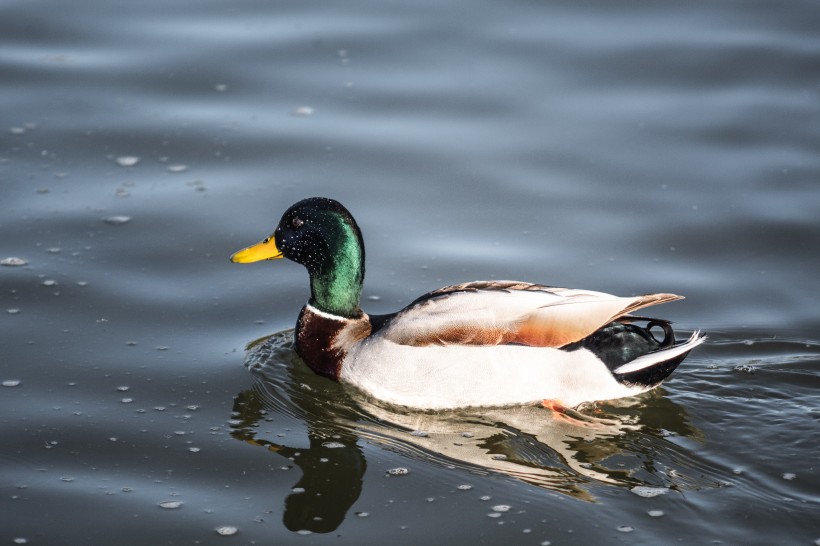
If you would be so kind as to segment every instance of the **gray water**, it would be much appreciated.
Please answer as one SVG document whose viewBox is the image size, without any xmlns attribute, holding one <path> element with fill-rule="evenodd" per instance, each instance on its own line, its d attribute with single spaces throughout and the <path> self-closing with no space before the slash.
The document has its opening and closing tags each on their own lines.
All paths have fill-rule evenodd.
<svg viewBox="0 0 820 546">
<path fill-rule="evenodd" d="M 820 537 L 820 345 L 817 283 L 820 259 L 820 5 L 813 1 L 776 3 L 446 2 L 61 2 L 11 0 L 0 6 L 0 259 L 19 257 L 26 265 L 0 267 L 0 543 L 55 544 L 546 544 L 814 544 Z M 644 396 L 560 416 L 540 407 L 427 415 L 385 410 L 306 370 L 290 350 L 289 330 L 307 296 L 307 275 L 295 263 L 229 264 L 229 253 L 267 236 L 289 204 L 313 194 L 339 199 L 354 213 L 364 233 L 369 259 L 363 306 L 372 313 L 393 311 L 438 286 L 476 279 L 514 279 L 617 293 L 676 292 L 688 299 L 655 310 L 685 334 L 699 328 L 710 335 L 663 387 Z"/>
</svg>

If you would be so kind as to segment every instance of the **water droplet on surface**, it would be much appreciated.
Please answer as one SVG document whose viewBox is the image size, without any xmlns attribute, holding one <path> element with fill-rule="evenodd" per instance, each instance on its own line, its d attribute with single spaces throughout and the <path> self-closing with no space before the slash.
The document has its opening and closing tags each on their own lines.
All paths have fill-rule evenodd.
<svg viewBox="0 0 820 546">
<path fill-rule="evenodd" d="M 0 265 L 12 267 L 21 266 L 27 265 L 27 261 L 21 258 L 17 257 L 8 257 L 0 260 Z"/>
<path fill-rule="evenodd" d="M 140 158 L 136 156 L 122 156 L 116 158 L 116 162 L 123 167 L 131 167 L 136 165 L 140 160 Z"/>
<path fill-rule="evenodd" d="M 664 512 L 661 510 L 650 510 L 647 512 L 650 517 L 660 517 L 664 516 Z"/>
<path fill-rule="evenodd" d="M 314 109 L 309 106 L 300 106 L 295 108 L 291 111 L 291 115 L 298 117 L 306 117 L 310 116 L 314 114 Z"/>
<path fill-rule="evenodd" d="M 104 222 L 111 225 L 123 225 L 131 221 L 131 217 L 123 215 L 114 215 L 116 216 L 107 217 L 103 219 Z"/>
<path fill-rule="evenodd" d="M 389 476 L 403 476 L 408 474 L 409 470 L 406 468 L 401 467 L 397 467 L 397 468 L 390 469 L 385 473 Z"/>
<path fill-rule="evenodd" d="M 233 526 L 220 526 L 215 529 L 216 533 L 221 536 L 232 536 L 238 533 L 238 528 Z"/>
<path fill-rule="evenodd" d="M 184 503 L 181 501 L 163 501 L 158 504 L 158 506 L 164 509 L 177 509 L 181 507 Z"/>
<path fill-rule="evenodd" d="M 2 382 L 2 386 L 11 388 L 12 387 L 16 387 L 20 385 L 22 381 L 18 380 L 5 380 Z"/>
<path fill-rule="evenodd" d="M 669 489 L 665 487 L 643 486 L 634 486 L 630 491 L 635 494 L 641 497 L 648 498 L 654 497 L 668 493 Z"/>
<path fill-rule="evenodd" d="M 617 527 L 618 532 L 629 533 L 634 531 L 634 527 L 627 525 L 621 525 Z"/>
</svg>

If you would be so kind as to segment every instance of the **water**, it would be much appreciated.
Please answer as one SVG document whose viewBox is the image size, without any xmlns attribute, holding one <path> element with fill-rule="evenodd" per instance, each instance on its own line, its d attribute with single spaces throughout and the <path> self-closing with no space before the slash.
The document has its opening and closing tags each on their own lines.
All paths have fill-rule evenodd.
<svg viewBox="0 0 820 546">
<path fill-rule="evenodd" d="M 85 2 L 68 8 L 55 2 L 5 2 L 0 19 L 0 261 L 0 425 L 0 542 L 33 544 L 362 543 L 543 544 L 637 543 L 812 544 L 819 538 L 820 321 L 815 298 L 820 251 L 820 80 L 820 9 L 815 2 L 688 4 L 426 2 L 403 5 L 367 2 L 206 2 Z M 348 206 L 363 228 L 369 257 L 363 305 L 373 313 L 396 310 L 427 290 L 466 280 L 509 278 L 625 294 L 672 291 L 688 298 L 656 310 L 684 332 L 702 328 L 709 336 L 662 388 L 637 399 L 558 414 L 539 407 L 423 415 L 382 408 L 306 371 L 292 356 L 287 335 L 307 294 L 307 275 L 294 263 L 232 265 L 226 257 L 270 232 L 286 206 L 310 194 L 334 197 Z M 276 333 L 253 346 L 245 369 L 247 343 Z"/>
</svg>

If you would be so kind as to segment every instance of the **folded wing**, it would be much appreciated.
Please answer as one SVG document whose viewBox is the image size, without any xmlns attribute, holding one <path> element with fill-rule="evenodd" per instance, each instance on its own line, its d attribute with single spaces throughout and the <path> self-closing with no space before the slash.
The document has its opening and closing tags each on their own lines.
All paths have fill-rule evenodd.
<svg viewBox="0 0 820 546">
<path fill-rule="evenodd" d="M 467 283 L 443 288 L 422 296 L 391 319 L 380 334 L 389 340 L 403 345 L 420 346 L 435 344 L 487 345 L 516 344 L 543 347 L 560 347 L 581 340 L 608 323 L 644 307 L 677 300 L 683 297 L 672 294 L 653 294 L 631 297 L 620 297 L 594 291 L 558 288 L 508 281 Z"/>
</svg>

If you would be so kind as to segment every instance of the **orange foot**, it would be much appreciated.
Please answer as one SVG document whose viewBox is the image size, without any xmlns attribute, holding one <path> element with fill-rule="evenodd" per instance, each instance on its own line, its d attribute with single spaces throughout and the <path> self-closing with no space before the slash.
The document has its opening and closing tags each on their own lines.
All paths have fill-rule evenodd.
<svg viewBox="0 0 820 546">
<path fill-rule="evenodd" d="M 558 420 L 566 422 L 576 426 L 595 429 L 603 429 L 605 428 L 599 419 L 585 415 L 577 411 L 567 407 L 555 400 L 542 400 L 541 405 L 545 408 L 554 412 L 554 417 Z"/>
<path fill-rule="evenodd" d="M 557 401 L 545 399 L 546 400 L 542 400 L 541 405 L 545 408 L 555 412 L 563 414 L 566 412 L 567 408 Z"/>
</svg>

